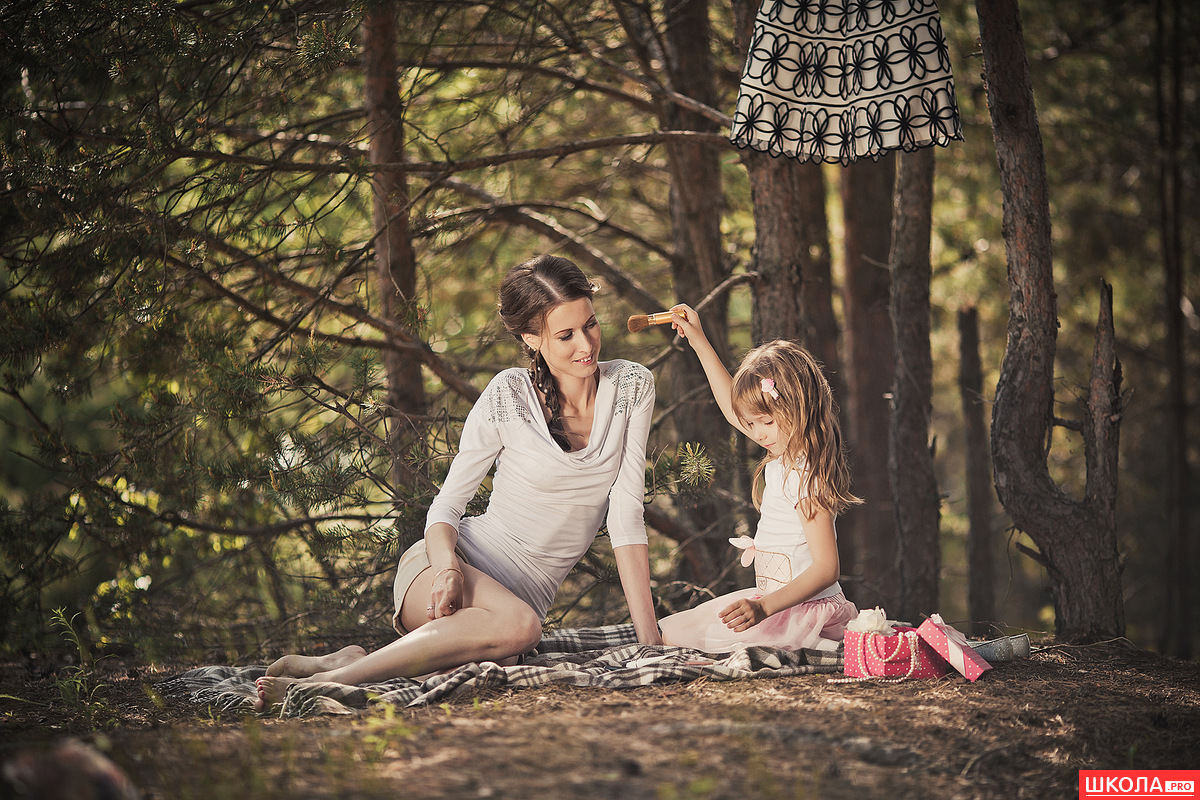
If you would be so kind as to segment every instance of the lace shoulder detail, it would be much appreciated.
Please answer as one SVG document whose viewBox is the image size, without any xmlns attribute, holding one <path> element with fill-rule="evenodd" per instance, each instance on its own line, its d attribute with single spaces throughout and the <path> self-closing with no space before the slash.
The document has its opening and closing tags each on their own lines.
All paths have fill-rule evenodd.
<svg viewBox="0 0 1200 800">
<path fill-rule="evenodd" d="M 605 378 L 615 383 L 616 391 L 615 414 L 621 414 L 636 406 L 650 393 L 654 391 L 653 374 L 641 363 L 622 360 L 615 360 L 607 366 Z"/>
<path fill-rule="evenodd" d="M 479 402 L 486 402 L 487 420 L 494 424 L 502 424 L 512 422 L 531 423 L 533 418 L 527 403 L 528 391 L 527 392 L 528 378 L 525 370 L 521 368 L 511 368 L 498 373 L 489 384 Z"/>
</svg>

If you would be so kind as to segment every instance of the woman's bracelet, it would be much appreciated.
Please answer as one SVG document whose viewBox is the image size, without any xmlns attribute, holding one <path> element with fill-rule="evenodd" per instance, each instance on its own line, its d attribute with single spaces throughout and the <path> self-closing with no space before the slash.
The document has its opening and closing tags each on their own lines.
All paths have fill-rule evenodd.
<svg viewBox="0 0 1200 800">
<path fill-rule="evenodd" d="M 465 576 L 463 572 L 457 568 L 451 567 L 441 570 L 435 574 L 434 579 L 436 580 L 437 577 L 446 572 L 452 571 L 457 572 L 465 582 Z"/>
</svg>

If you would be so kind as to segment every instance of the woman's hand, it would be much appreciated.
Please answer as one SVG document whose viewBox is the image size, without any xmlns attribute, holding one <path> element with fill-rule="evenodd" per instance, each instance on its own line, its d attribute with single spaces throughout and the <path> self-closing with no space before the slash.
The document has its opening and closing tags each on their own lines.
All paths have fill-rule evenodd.
<svg viewBox="0 0 1200 800">
<path fill-rule="evenodd" d="M 762 598 L 743 598 L 735 602 L 723 610 L 720 614 L 721 620 L 734 632 L 742 632 L 761 622 L 769 616 L 763 605 Z"/>
<path fill-rule="evenodd" d="M 465 582 L 465 576 L 459 567 L 450 567 L 441 570 L 435 574 L 432 580 L 430 605 L 427 610 L 428 618 L 432 620 L 445 616 L 451 615 L 462 606 L 463 591 Z"/>
<path fill-rule="evenodd" d="M 648 544 L 630 544 L 616 546 L 613 550 L 622 587 L 626 597 L 631 619 L 634 625 L 639 643 L 650 645 L 662 645 L 661 632 L 656 622 L 650 579 Z M 643 471 L 639 466 L 639 473 Z"/>
</svg>

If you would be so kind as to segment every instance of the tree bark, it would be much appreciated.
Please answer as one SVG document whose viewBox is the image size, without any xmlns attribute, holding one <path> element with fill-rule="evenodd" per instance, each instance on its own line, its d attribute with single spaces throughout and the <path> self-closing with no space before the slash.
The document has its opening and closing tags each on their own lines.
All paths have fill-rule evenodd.
<svg viewBox="0 0 1200 800">
<path fill-rule="evenodd" d="M 418 329 L 418 309 L 416 301 L 416 261 L 409 230 L 409 199 L 406 175 L 402 169 L 374 170 L 372 181 L 376 286 L 381 305 L 381 317 L 409 331 Z M 405 161 L 403 120 L 404 108 L 399 95 L 397 67 L 397 8 L 393 2 L 369 6 L 363 20 L 363 59 L 365 78 L 365 102 L 370 140 L 370 160 L 372 164 L 400 164 Z M 388 348 L 381 352 L 387 383 L 387 401 L 390 420 L 387 433 L 393 460 L 391 478 L 395 486 L 407 481 L 411 470 L 405 460 L 406 450 L 414 438 L 405 415 L 425 413 L 426 402 L 420 363 L 395 348 Z"/>
<path fill-rule="evenodd" d="M 847 590 L 859 606 L 881 606 L 890 611 L 898 605 L 900 594 L 896 534 L 888 465 L 890 410 L 888 399 L 895 369 L 893 334 L 890 316 L 890 275 L 887 267 L 891 241 L 890 225 L 895 168 L 894 156 L 888 155 L 876 162 L 864 161 L 845 167 L 842 173 L 845 255 L 845 329 L 850 455 L 856 493 L 866 503 L 847 512 L 845 519 L 847 534 L 841 542 L 855 579 Z"/>
<path fill-rule="evenodd" d="M 805 327 L 805 345 L 823 364 L 835 399 L 840 405 L 846 401 L 848 391 L 840 348 L 841 328 L 834 311 L 834 289 L 828 220 L 826 212 L 826 186 L 821 166 L 807 163 L 797 170 L 797 192 L 802 228 L 801 246 L 806 248 L 806 256 L 801 261 L 801 306 Z M 843 430 L 847 429 L 844 408 L 841 412 Z"/>
<path fill-rule="evenodd" d="M 755 239 L 751 267 L 759 276 L 752 289 L 752 337 L 755 344 L 781 338 L 803 341 L 807 339 L 802 305 L 803 261 L 807 253 L 801 215 L 797 169 L 802 166 L 764 154 L 747 152 L 741 155 L 750 181 L 755 223 Z"/>
<path fill-rule="evenodd" d="M 1057 318 L 1051 254 L 1051 229 L 1045 163 L 1016 0 L 976 0 L 988 101 L 996 145 L 1004 203 L 1003 218 L 1010 296 L 1010 315 L 1007 342 L 993 409 L 991 436 L 997 494 L 1016 527 L 1026 532 L 1040 548 L 1039 560 L 1047 567 L 1056 614 L 1056 634 L 1066 641 L 1095 641 L 1124 635 L 1124 612 L 1115 527 L 1116 469 L 1120 406 L 1120 367 L 1113 342 L 1110 287 L 1104 284 L 1085 420 L 1081 423 L 1087 467 L 1087 488 L 1083 501 L 1072 500 L 1050 477 L 1047 461 L 1053 415 Z"/>
<path fill-rule="evenodd" d="M 995 598 L 995 545 L 992 533 L 993 510 L 990 467 L 982 390 L 983 375 L 979 352 L 978 312 L 973 306 L 958 310 L 958 325 L 960 348 L 959 384 L 965 435 L 966 497 L 968 524 L 967 549 L 968 577 L 968 616 L 971 621 L 970 632 L 979 637 L 987 636 L 996 617 Z"/>
<path fill-rule="evenodd" d="M 1168 432 L 1166 438 L 1166 482 L 1164 494 L 1167 524 L 1170 581 L 1166 581 L 1167 605 L 1163 631 L 1159 643 L 1162 652 L 1184 659 L 1192 659 L 1194 618 L 1197 601 L 1192 574 L 1193 546 L 1186 488 L 1190 481 L 1186 447 L 1188 423 L 1183 301 L 1184 293 L 1181 199 L 1182 178 L 1179 157 L 1181 148 L 1182 70 L 1180 39 L 1180 0 L 1159 0 L 1156 4 L 1156 51 L 1161 61 L 1156 77 L 1156 100 L 1158 118 L 1160 162 L 1159 189 L 1160 216 L 1159 221 L 1165 282 Z M 1171 20 L 1167 21 L 1168 4 Z"/>
<path fill-rule="evenodd" d="M 719 150 L 710 143 L 670 141 L 665 144 L 671 176 L 671 210 L 673 226 L 673 264 L 676 292 L 685 303 L 696 304 L 729 274 L 723 254 L 720 223 L 722 202 Z M 665 4 L 666 14 L 665 35 L 667 71 L 673 90 L 709 105 L 716 104 L 712 57 L 708 47 L 711 40 L 707 0 L 670 0 Z M 672 102 L 663 102 L 660 116 L 669 130 L 715 131 L 715 123 L 700 114 L 687 110 Z M 726 301 L 712 304 L 704 322 L 706 331 L 720 353 L 725 354 L 727 338 Z M 690 372 L 702 377 L 703 371 L 690 358 Z M 707 413 L 710 422 L 715 419 L 713 413 Z"/>
<path fill-rule="evenodd" d="M 710 141 L 673 139 L 664 142 L 671 179 L 670 198 L 673 246 L 672 271 L 678 300 L 695 306 L 729 275 L 722 251 L 720 149 Z M 665 21 L 661 28 L 661 49 L 656 29 L 644 10 L 621 2 L 615 6 L 648 74 L 665 70 L 667 86 L 674 92 L 713 107 L 716 98 L 707 0 L 669 0 L 664 5 Z M 730 430 L 708 392 L 706 379 L 697 359 L 687 352 L 670 362 L 670 402 L 687 397 L 698 398 L 681 402 L 672 415 L 677 441 L 702 443 L 719 469 L 734 469 Z M 713 585 L 730 558 L 727 542 L 731 511 L 727 503 L 711 498 L 680 510 L 694 532 L 712 531 L 706 535 L 688 538 L 681 578 L 722 591 L 728 587 Z M 715 132 L 716 123 L 701 113 L 688 109 L 668 97 L 657 97 L 658 116 L 664 129 Z M 703 320 L 707 336 L 727 364 L 727 299 L 722 295 L 707 308 Z"/>
<path fill-rule="evenodd" d="M 938 610 L 941 555 L 939 532 L 940 502 L 930 442 L 930 421 L 932 413 L 932 371 L 930 303 L 929 299 L 931 276 L 930 247 L 935 151 L 928 147 L 909 153 L 899 153 L 892 226 L 891 270 L 892 278 L 891 307 L 896 357 L 893 383 L 888 465 L 897 533 L 900 599 L 897 609 L 900 619 L 914 620 Z"/>
</svg>

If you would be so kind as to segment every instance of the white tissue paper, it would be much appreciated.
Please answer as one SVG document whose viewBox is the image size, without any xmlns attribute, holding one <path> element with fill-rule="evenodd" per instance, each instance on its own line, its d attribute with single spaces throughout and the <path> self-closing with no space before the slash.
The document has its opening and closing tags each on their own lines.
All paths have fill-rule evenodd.
<svg viewBox="0 0 1200 800">
<path fill-rule="evenodd" d="M 884 611 L 880 606 L 873 609 L 861 610 L 856 618 L 846 625 L 846 630 L 865 633 L 875 633 L 887 635 L 894 633 L 894 621 L 888 620 Z"/>
</svg>

